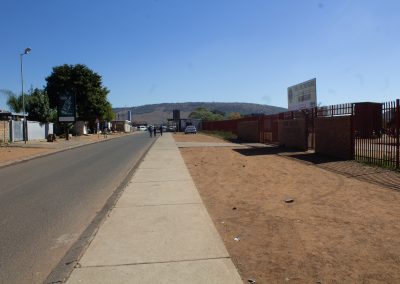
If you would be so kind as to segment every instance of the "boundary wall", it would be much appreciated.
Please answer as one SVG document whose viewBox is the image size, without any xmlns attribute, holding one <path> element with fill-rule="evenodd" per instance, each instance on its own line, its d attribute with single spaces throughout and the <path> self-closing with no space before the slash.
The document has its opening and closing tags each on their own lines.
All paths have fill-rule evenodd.
<svg viewBox="0 0 400 284">
<path fill-rule="evenodd" d="M 203 121 L 203 130 L 231 132 L 239 136 L 241 140 L 292 147 L 304 150 L 313 149 L 318 153 L 341 159 L 352 159 L 389 168 L 400 169 L 400 99 L 393 101 L 381 103 L 365 102 L 341 104 L 294 111 L 283 112 L 279 114 L 252 116 L 234 120 L 214 121 Z"/>
</svg>

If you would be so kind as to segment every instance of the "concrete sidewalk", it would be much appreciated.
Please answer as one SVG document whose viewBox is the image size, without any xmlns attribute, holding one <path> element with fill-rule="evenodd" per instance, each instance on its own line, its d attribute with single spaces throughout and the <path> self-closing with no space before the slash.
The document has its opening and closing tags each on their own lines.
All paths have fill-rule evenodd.
<svg viewBox="0 0 400 284">
<path fill-rule="evenodd" d="M 243 283 L 226 250 L 205 208 L 173 138 L 171 134 L 167 133 L 156 141 L 136 171 L 132 179 L 109 216 L 102 225 L 88 249 L 66 283 L 229 283 Z"/>
</svg>

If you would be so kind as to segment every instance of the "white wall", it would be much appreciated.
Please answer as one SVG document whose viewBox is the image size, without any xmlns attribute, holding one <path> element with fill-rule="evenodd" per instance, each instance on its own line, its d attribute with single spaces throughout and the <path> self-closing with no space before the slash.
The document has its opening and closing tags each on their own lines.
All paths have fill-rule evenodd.
<svg viewBox="0 0 400 284">
<path fill-rule="evenodd" d="M 41 123 L 33 121 L 27 121 L 27 126 L 28 140 L 37 140 L 46 139 L 48 135 L 49 134 L 53 134 L 53 123 Z"/>
</svg>

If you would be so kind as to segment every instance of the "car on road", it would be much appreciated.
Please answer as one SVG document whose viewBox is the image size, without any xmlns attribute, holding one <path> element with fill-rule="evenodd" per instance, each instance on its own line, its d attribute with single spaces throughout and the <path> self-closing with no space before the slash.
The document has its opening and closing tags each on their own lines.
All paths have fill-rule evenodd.
<svg viewBox="0 0 400 284">
<path fill-rule="evenodd" d="M 185 130 L 185 134 L 189 134 L 191 133 L 196 134 L 197 132 L 197 130 L 195 126 L 191 125 L 190 125 L 186 127 Z"/>
<path fill-rule="evenodd" d="M 138 125 L 137 130 L 142 131 L 147 131 L 147 127 L 142 125 L 143 126 L 139 126 Z"/>
<path fill-rule="evenodd" d="M 167 129 L 167 131 L 172 132 L 176 132 L 177 129 L 176 126 L 169 126 Z"/>
</svg>

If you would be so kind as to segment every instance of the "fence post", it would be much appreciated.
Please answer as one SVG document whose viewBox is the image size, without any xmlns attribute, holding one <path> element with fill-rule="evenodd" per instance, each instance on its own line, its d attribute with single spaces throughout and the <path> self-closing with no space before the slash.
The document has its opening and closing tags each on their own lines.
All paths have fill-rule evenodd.
<svg viewBox="0 0 400 284">
<path fill-rule="evenodd" d="M 312 116 L 313 122 L 313 126 L 312 143 L 312 147 L 315 151 L 315 145 L 316 147 L 315 143 L 316 131 L 316 123 L 317 117 L 318 109 L 317 105 L 315 108 L 314 106 L 313 113 L 313 118 Z"/>
<path fill-rule="evenodd" d="M 355 117 L 354 112 L 354 103 L 350 103 L 351 110 L 350 123 L 350 127 L 351 135 L 350 133 L 351 145 L 351 157 L 354 161 L 355 157 L 355 138 L 354 121 Z"/>
<path fill-rule="evenodd" d="M 4 119 L 3 124 L 3 143 L 6 144 L 6 122 Z"/>
<path fill-rule="evenodd" d="M 399 169 L 399 157 L 400 139 L 400 132 L 399 134 L 400 126 L 400 101 L 398 98 L 396 101 L 396 169 Z"/>
<path fill-rule="evenodd" d="M 10 127 L 9 125 L 10 133 L 10 138 L 11 142 L 14 142 L 14 131 L 13 124 L 13 120 L 10 120 Z"/>
</svg>

